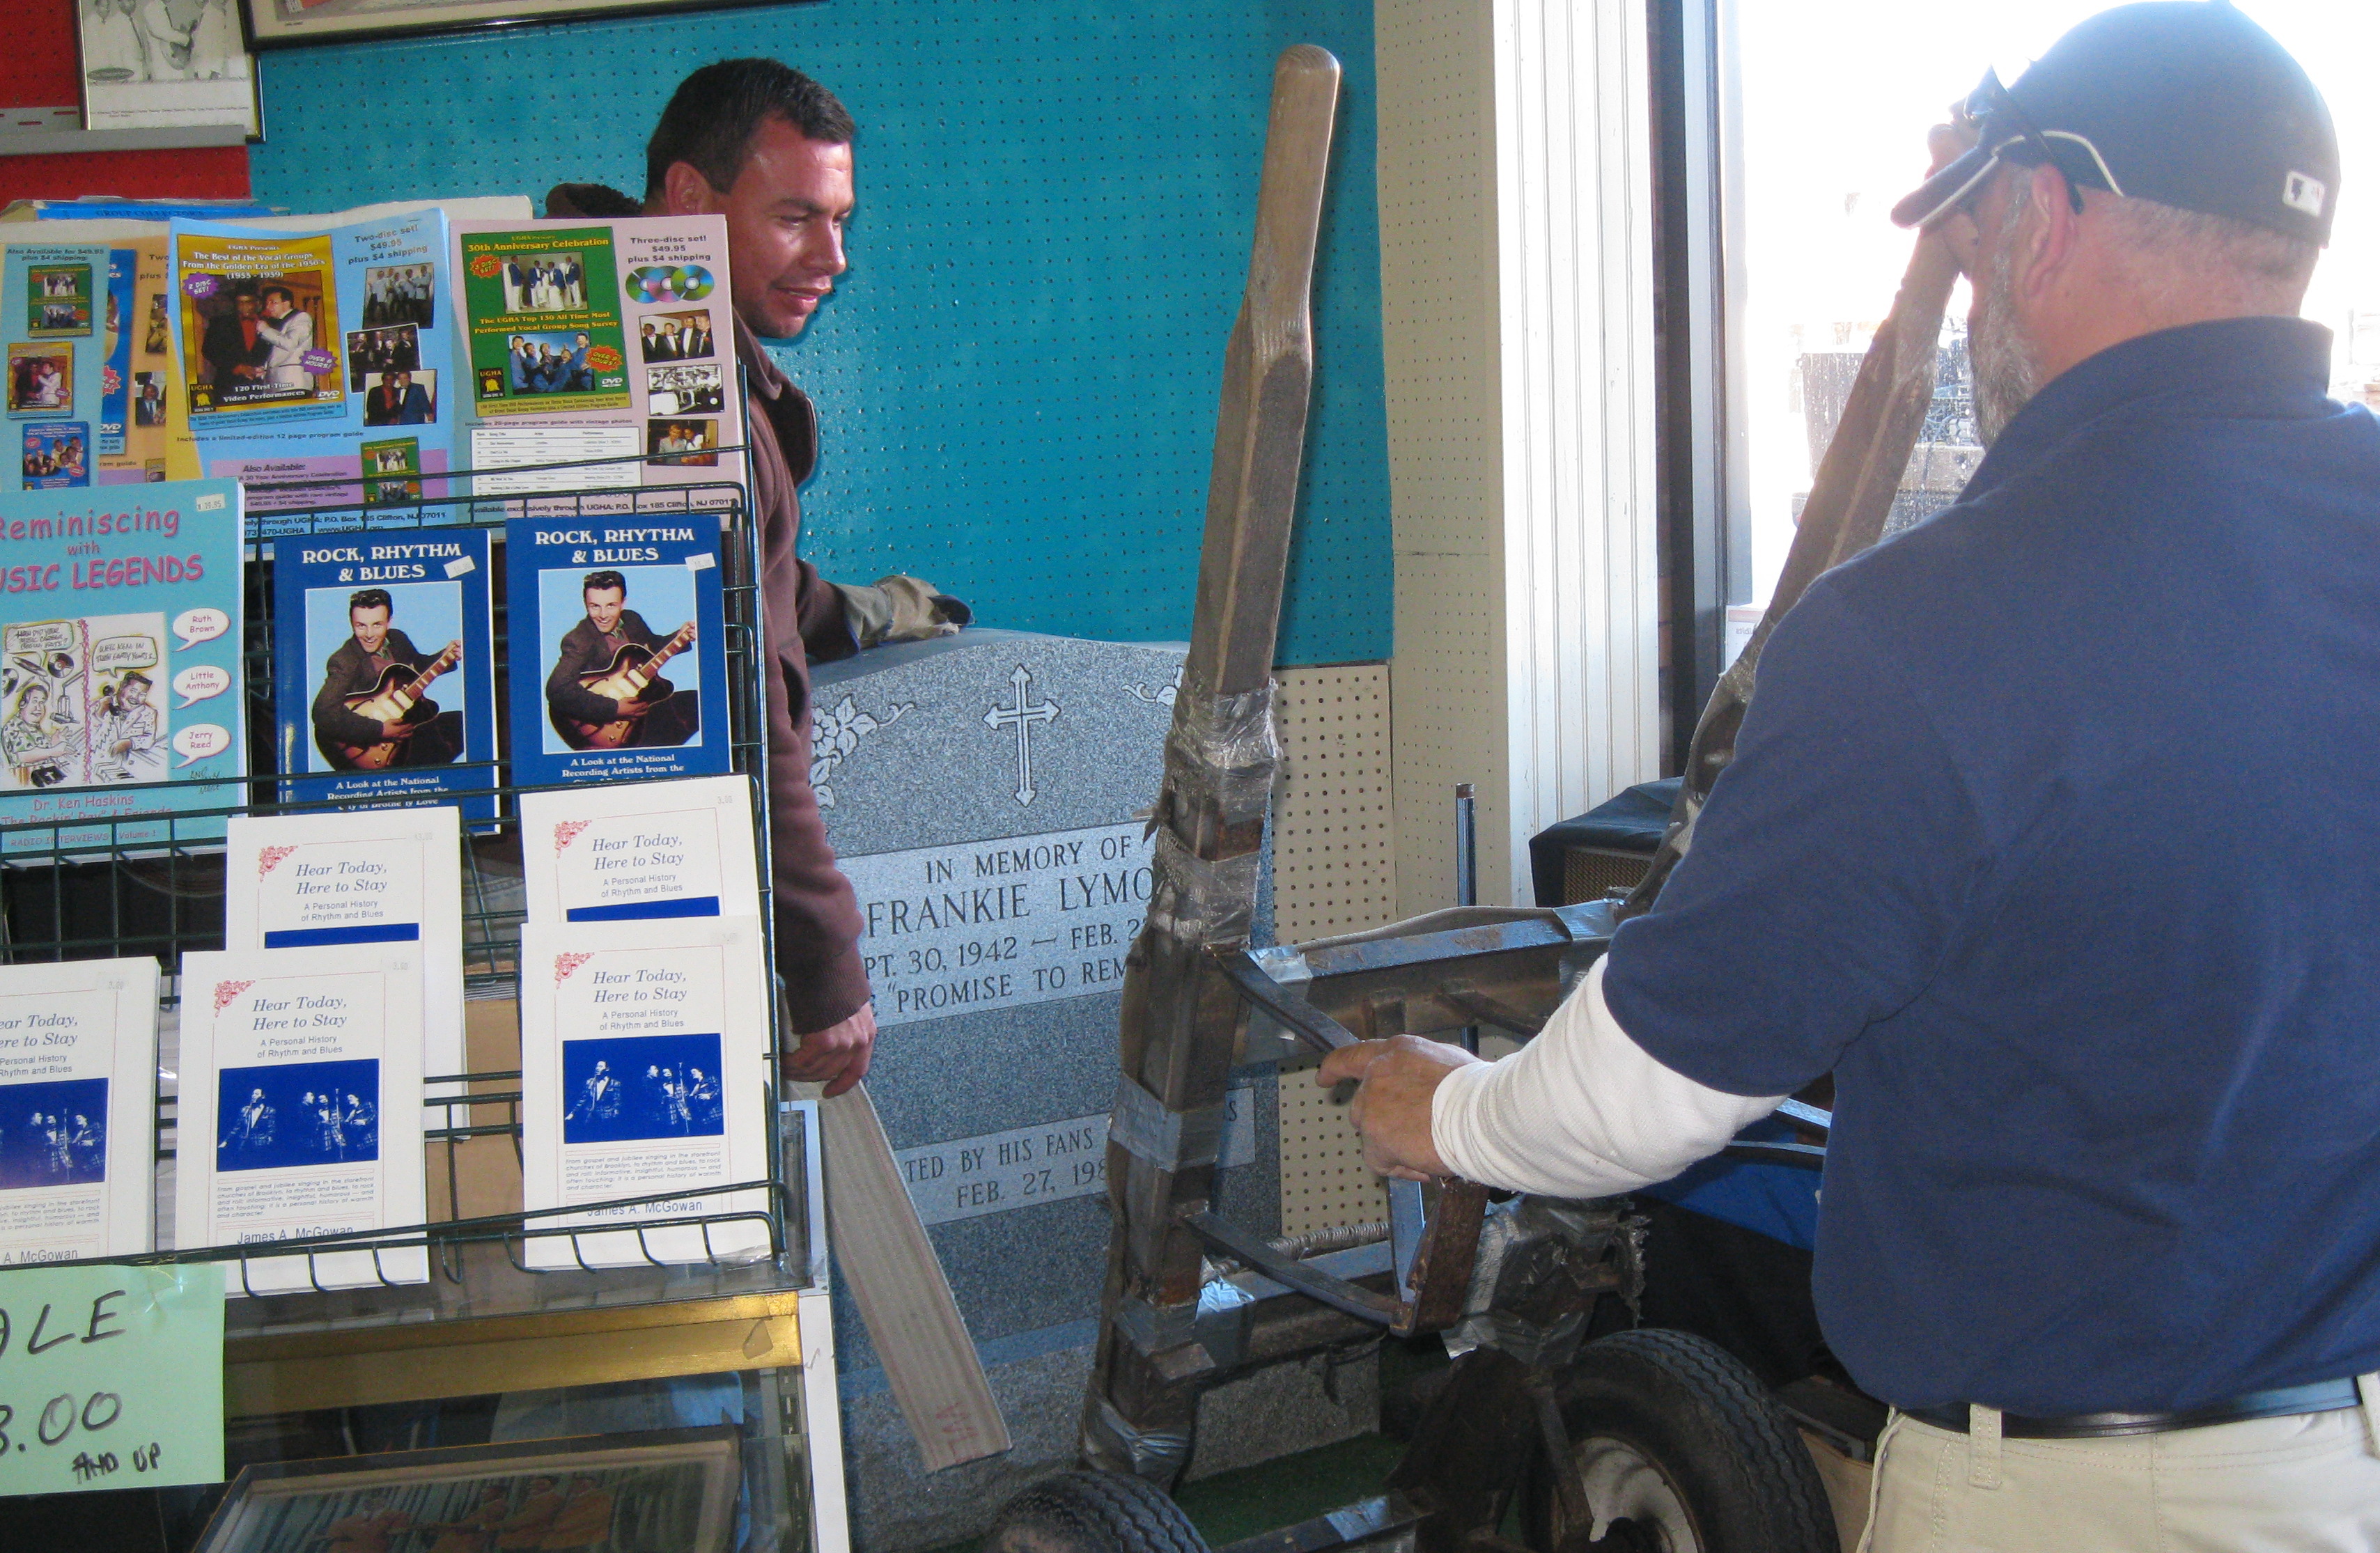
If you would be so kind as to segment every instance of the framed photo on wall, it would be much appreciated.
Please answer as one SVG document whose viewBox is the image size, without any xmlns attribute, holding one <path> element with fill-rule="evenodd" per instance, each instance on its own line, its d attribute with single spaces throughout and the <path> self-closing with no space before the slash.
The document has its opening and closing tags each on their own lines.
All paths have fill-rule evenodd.
<svg viewBox="0 0 2380 1553">
<path fill-rule="evenodd" d="M 682 12 L 783 3 L 790 0 L 225 0 L 246 6 L 250 40 L 258 50 L 306 44 L 567 20 L 585 18 Z"/>
<path fill-rule="evenodd" d="M 724 1553 L 735 1528 L 741 1464 L 737 1432 L 732 1426 L 481 1445 L 252 1465 L 242 1470 L 201 1534 L 193 1553 L 269 1553 L 330 1547 L 504 1547 L 584 1549 L 670 1549 L 674 1553 Z"/>
<path fill-rule="evenodd" d="M 81 67 L 84 128 L 93 130 L 240 127 L 252 138 L 261 133 L 255 67 L 244 46 L 240 8 L 246 0 L 77 0 L 78 39 Z"/>
</svg>

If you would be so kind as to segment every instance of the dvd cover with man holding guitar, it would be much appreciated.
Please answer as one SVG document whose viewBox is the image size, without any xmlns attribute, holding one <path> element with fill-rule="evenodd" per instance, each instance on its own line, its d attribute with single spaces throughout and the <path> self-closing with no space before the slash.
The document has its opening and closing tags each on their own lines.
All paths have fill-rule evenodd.
<svg viewBox="0 0 2380 1553">
<path fill-rule="evenodd" d="M 594 777 L 623 778 L 720 774 L 729 770 L 723 698 L 722 601 L 716 519 L 646 515 L 516 520 L 507 527 L 505 545 L 511 625 L 511 752 L 516 782 L 531 785 Z"/>
<path fill-rule="evenodd" d="M 282 773 L 285 796 L 292 800 L 405 799 L 490 790 L 496 782 L 497 711 L 493 682 L 489 531 L 483 529 L 452 528 L 285 537 L 274 541 L 276 742 Z M 462 804 L 466 819 L 494 818 L 493 798 L 480 797 Z"/>
</svg>

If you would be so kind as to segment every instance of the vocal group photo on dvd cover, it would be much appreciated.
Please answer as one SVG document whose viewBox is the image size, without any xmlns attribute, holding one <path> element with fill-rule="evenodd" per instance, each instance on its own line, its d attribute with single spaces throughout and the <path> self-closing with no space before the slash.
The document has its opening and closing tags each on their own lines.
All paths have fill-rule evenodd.
<svg viewBox="0 0 2380 1553">
<path fill-rule="evenodd" d="M 355 1059 L 223 1068 L 218 1074 L 216 1171 L 230 1171 L 366 1162 L 379 1159 L 379 1060 Z"/>
<path fill-rule="evenodd" d="M 273 273 L 222 278 L 194 273 L 183 281 L 185 364 L 193 418 L 319 403 L 339 397 L 346 376 L 333 346 L 337 340 L 335 309 L 323 269 L 292 269 Z"/>
<path fill-rule="evenodd" d="M 187 302 L 198 347 L 190 366 L 194 412 L 315 402 L 322 389 L 340 387 L 361 401 L 365 427 L 436 424 L 441 419 L 439 374 L 421 366 L 420 330 L 435 326 L 428 264 L 368 268 L 363 327 L 345 332 L 343 353 L 330 348 L 339 343 L 319 271 L 293 272 L 276 277 L 237 280 Z M 71 374 L 70 356 L 44 363 L 42 353 L 28 349 L 25 398 L 30 407 L 47 411 L 57 407 L 43 397 L 45 375 Z"/>
<path fill-rule="evenodd" d="M 721 1092 L 722 1059 L 719 1034 L 567 1039 L 563 1046 L 565 1145 L 620 1143 L 692 1136 L 717 1136 L 724 1133 Z"/>
<path fill-rule="evenodd" d="M 0 1191 L 94 1183 L 105 1179 L 107 1080 L 103 1077 L 0 1085 Z"/>
</svg>

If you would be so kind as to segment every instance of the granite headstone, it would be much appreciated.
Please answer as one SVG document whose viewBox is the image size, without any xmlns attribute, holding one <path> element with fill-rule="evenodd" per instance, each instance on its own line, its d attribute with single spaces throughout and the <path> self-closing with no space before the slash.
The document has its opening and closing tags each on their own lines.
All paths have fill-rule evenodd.
<svg viewBox="0 0 2380 1553">
<path fill-rule="evenodd" d="M 973 629 L 939 641 L 888 648 L 816 669 L 814 784 L 842 867 L 856 887 L 880 1033 L 868 1087 L 1018 1443 L 1002 1461 L 925 1477 L 883 1391 L 880 1365 L 856 1314 L 839 1293 L 836 1329 L 856 1533 L 863 1547 L 928 1547 L 977 1531 L 1008 1485 L 1068 1463 L 1097 1322 L 1109 1221 L 1104 1176 L 1106 1125 L 1118 1081 L 1116 1037 L 1124 961 L 1148 896 L 1152 846 L 1143 812 L 1155 801 L 1184 649 Z M 1256 1067 L 1234 1075 L 1220 1205 L 1242 1223 L 1277 1233 L 1279 1184 L 1272 1070 Z"/>
</svg>

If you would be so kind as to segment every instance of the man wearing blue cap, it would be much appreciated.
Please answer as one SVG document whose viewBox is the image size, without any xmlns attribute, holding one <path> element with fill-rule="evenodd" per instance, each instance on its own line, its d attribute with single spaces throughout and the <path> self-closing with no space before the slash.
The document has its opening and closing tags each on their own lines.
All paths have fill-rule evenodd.
<svg viewBox="0 0 2380 1553">
<path fill-rule="evenodd" d="M 1991 449 L 1956 504 L 1819 580 L 1775 632 L 1736 751 L 1676 872 L 1528 1049 L 1495 1064 L 1408 1037 L 1334 1053 L 1319 1077 L 1361 1080 L 1355 1109 L 1375 1168 L 1581 1198 L 1667 1180 L 1820 1074 L 1834 1074 L 1837 1104 L 1815 1248 L 1815 1293 L 1828 1341 L 1861 1385 L 1897 1410 L 1879 1447 L 1874 1549 L 2380 1548 L 2380 424 L 2327 398 L 2329 334 L 2296 316 L 2339 196 L 2339 161 L 2327 109 L 2276 42 L 2223 0 L 2161 0 L 2105 12 L 2073 30 L 2010 88 L 1988 78 L 1897 218 L 1947 242 L 1970 277 L 1977 421 Z"/>
</svg>

